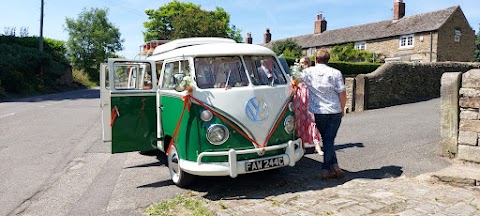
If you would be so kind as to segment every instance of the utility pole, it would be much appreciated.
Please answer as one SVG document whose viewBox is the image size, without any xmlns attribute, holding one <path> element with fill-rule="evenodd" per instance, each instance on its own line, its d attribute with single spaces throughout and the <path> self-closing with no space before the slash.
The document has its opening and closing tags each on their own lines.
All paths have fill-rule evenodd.
<svg viewBox="0 0 480 216">
<path fill-rule="evenodd" d="M 39 46 L 39 50 L 43 52 L 43 25 L 44 9 L 44 0 L 41 0 L 41 5 L 40 22 L 40 29 Z"/>
</svg>

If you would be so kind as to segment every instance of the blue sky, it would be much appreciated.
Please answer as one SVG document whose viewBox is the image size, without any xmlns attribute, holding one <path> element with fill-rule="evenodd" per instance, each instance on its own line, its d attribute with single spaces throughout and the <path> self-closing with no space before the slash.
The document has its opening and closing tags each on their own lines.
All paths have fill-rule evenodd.
<svg viewBox="0 0 480 216">
<path fill-rule="evenodd" d="M 231 16 L 230 22 L 242 30 L 241 34 L 245 39 L 247 31 L 252 33 L 253 43 L 262 43 L 265 29 L 270 28 L 272 35 L 272 40 L 312 33 L 314 29 L 314 22 L 318 13 L 322 11 L 328 23 L 328 30 L 391 19 L 394 0 L 302 0 L 296 1 L 284 0 L 195 0 L 190 2 L 201 5 L 201 9 L 214 10 L 216 6 L 224 8 Z M 119 53 L 128 58 L 133 58 L 139 52 L 139 47 L 143 42 L 143 22 L 147 21 L 147 17 L 144 12 L 147 9 L 155 9 L 170 2 L 165 0 L 45 0 L 44 37 L 67 41 L 69 35 L 64 31 L 65 17 L 77 18 L 84 8 L 109 8 L 109 21 L 119 28 L 124 40 L 124 50 Z M 4 27 L 17 27 L 17 33 L 20 27 L 27 27 L 30 35 L 39 35 L 40 5 L 41 0 L 1 0 L 2 12 L 0 16 L 0 33 L 4 32 Z M 471 27 L 478 33 L 480 25 L 480 3 L 476 0 L 403 0 L 406 4 L 406 16 L 443 9 L 453 6 L 460 5 Z"/>
</svg>

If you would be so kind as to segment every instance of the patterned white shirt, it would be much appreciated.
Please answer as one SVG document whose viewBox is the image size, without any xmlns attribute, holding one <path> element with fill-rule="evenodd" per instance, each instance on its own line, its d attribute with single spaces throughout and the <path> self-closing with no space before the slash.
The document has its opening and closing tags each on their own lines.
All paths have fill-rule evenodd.
<svg viewBox="0 0 480 216">
<path fill-rule="evenodd" d="M 345 87 L 342 74 L 339 70 L 335 69 L 324 64 L 318 64 L 314 67 L 311 67 L 304 70 L 302 74 L 302 79 L 308 87 L 309 91 L 309 109 L 312 113 L 317 114 L 335 114 L 342 113 L 342 110 L 340 102 L 339 93 L 345 91 Z"/>
</svg>

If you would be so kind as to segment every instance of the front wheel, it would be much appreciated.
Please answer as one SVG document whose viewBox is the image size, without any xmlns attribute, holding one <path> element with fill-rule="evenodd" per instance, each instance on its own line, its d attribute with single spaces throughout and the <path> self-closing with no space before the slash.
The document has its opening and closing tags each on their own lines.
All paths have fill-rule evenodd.
<svg viewBox="0 0 480 216">
<path fill-rule="evenodd" d="M 176 149 L 176 145 L 172 145 L 170 150 L 168 154 L 168 166 L 170 174 L 172 180 L 176 185 L 180 187 L 184 187 L 190 184 L 191 184 L 194 179 L 194 176 L 188 173 L 183 171 L 180 167 L 180 158 Z"/>
</svg>

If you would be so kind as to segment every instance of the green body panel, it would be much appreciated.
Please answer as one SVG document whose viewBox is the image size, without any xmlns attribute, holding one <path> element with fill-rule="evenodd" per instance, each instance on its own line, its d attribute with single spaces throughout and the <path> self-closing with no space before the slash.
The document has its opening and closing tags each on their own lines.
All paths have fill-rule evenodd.
<svg viewBox="0 0 480 216">
<path fill-rule="evenodd" d="M 195 113 L 195 106 L 191 106 L 190 111 L 185 109 L 184 115 L 180 124 L 180 128 L 174 142 L 177 147 L 177 151 L 180 157 L 180 158 L 195 161 L 197 156 L 196 151 L 198 150 L 199 142 L 199 136 L 198 115 L 190 115 L 191 113 Z M 183 109 L 184 109 L 184 101 L 179 97 L 168 96 L 162 95 L 164 96 L 160 96 L 160 103 L 162 104 L 161 123 L 164 136 L 168 136 L 173 137 L 174 132 L 177 125 Z"/>
<path fill-rule="evenodd" d="M 135 151 L 143 151 L 156 149 L 156 141 L 157 143 L 156 134 L 156 105 L 155 92 L 150 96 L 132 96 L 132 95 L 116 97 L 112 95 L 111 100 L 112 107 L 117 106 L 120 115 L 115 118 L 112 128 L 112 153 L 119 153 Z"/>
<path fill-rule="evenodd" d="M 219 118 L 215 116 L 210 121 L 206 122 L 202 121 L 199 117 L 201 112 L 206 109 L 197 104 L 192 103 L 189 111 L 185 111 L 177 137 L 175 141 L 179 155 L 183 159 L 191 161 L 196 161 L 198 155 L 202 152 L 210 152 L 227 151 L 231 149 L 240 150 L 256 148 L 251 142 Z M 172 136 L 184 106 L 184 102 L 179 97 L 165 96 L 161 96 L 161 103 L 163 107 L 162 116 L 162 128 L 166 136 Z M 212 145 L 206 138 L 207 128 L 213 124 L 223 124 L 229 129 L 230 133 L 229 139 L 223 145 Z M 295 133 L 287 134 L 284 129 L 283 123 L 286 116 L 293 115 L 288 109 L 268 142 L 267 146 L 286 143 L 290 140 L 295 139 Z M 213 157 L 203 157 L 202 162 L 227 162 L 227 156 L 217 156 Z M 236 159 L 241 160 L 253 159 L 261 157 L 254 152 L 253 154 L 238 155 Z M 262 157 L 266 157 L 285 153 L 284 149 L 266 152 Z"/>
</svg>

